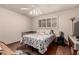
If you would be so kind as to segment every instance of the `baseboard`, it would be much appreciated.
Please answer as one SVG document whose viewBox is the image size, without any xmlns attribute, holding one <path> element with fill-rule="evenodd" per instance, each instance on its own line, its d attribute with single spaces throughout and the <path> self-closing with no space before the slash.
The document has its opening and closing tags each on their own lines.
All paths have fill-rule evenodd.
<svg viewBox="0 0 79 59">
<path fill-rule="evenodd" d="M 7 45 L 7 44 L 1 41 L 0 42 L 2 43 L 6 45 Z"/>
<path fill-rule="evenodd" d="M 21 41 L 15 41 L 17 42 L 13 42 L 6 45 L 10 45 Z"/>
</svg>

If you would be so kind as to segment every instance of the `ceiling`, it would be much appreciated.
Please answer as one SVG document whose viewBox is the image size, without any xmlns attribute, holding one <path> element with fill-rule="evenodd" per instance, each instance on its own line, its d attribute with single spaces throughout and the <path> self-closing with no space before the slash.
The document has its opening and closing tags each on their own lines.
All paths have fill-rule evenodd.
<svg viewBox="0 0 79 59">
<path fill-rule="evenodd" d="M 53 12 L 51 13 L 55 12 L 67 9 L 72 8 L 79 6 L 78 4 L 0 4 L 0 7 L 8 9 L 18 13 L 23 14 L 23 15 L 33 17 L 41 15 L 40 14 L 36 15 L 32 14 L 29 14 L 29 12 L 34 10 L 37 9 L 41 12 L 41 14 L 47 14 Z M 21 8 L 28 8 L 23 10 Z"/>
</svg>

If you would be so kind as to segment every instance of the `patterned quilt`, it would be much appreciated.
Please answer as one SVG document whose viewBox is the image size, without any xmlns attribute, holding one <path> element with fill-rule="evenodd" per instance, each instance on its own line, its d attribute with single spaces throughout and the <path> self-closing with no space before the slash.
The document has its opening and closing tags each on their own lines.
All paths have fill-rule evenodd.
<svg viewBox="0 0 79 59">
<path fill-rule="evenodd" d="M 47 35 L 41 34 L 26 34 L 28 35 L 23 35 L 23 39 L 21 41 L 22 43 L 27 44 L 37 49 L 38 49 L 39 53 L 44 54 L 47 50 L 47 48 L 51 42 L 55 39 L 55 36 L 52 34 Z"/>
</svg>

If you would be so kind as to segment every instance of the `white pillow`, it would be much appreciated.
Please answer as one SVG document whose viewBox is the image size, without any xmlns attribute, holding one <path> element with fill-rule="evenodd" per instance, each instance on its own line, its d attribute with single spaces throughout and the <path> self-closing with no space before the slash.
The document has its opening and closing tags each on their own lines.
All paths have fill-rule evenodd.
<svg viewBox="0 0 79 59">
<path fill-rule="evenodd" d="M 38 34 L 44 34 L 44 32 L 42 31 L 37 31 Z"/>
</svg>

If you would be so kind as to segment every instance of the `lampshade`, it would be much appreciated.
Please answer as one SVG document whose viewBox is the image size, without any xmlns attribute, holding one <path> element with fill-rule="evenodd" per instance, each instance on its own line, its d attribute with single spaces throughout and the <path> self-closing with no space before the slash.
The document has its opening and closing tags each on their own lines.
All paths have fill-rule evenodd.
<svg viewBox="0 0 79 59">
<path fill-rule="evenodd" d="M 73 17 L 69 20 L 73 21 L 77 18 Z"/>
</svg>

